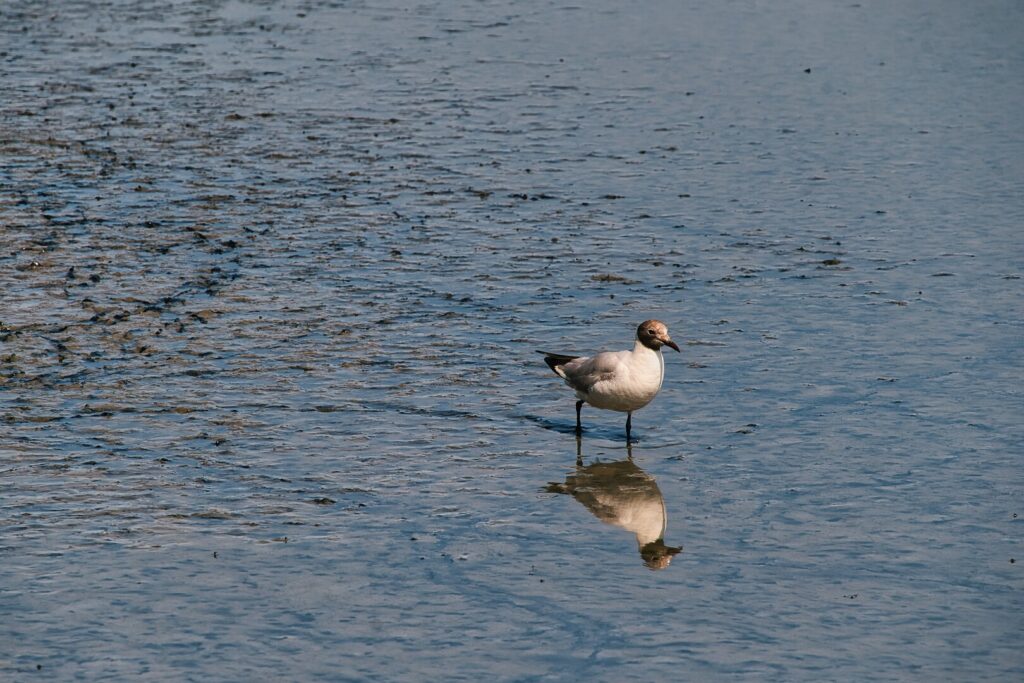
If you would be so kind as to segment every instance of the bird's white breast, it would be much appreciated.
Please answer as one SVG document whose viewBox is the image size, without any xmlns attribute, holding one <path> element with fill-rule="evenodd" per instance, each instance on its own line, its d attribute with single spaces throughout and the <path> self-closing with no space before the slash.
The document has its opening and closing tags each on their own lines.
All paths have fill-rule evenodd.
<svg viewBox="0 0 1024 683">
<path fill-rule="evenodd" d="M 650 349 L 638 343 L 633 352 L 625 354 L 613 373 L 605 379 L 596 382 L 587 393 L 578 392 L 579 397 L 591 405 L 598 408 L 629 412 L 642 408 L 656 396 L 662 385 L 664 374 L 664 360 L 661 352 Z"/>
</svg>

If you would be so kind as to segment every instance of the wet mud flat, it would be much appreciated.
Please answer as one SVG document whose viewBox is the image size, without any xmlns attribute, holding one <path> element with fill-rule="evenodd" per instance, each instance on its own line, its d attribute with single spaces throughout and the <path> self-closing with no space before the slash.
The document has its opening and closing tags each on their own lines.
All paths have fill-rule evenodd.
<svg viewBox="0 0 1024 683">
<path fill-rule="evenodd" d="M 139 2 L 4 2 L 0 10 L 0 676 L 6 680 L 268 678 L 304 680 L 620 680 L 641 672 L 701 679 L 1001 680 L 1020 675 L 1022 446 L 1020 350 L 1024 155 L 1021 10 L 1012 3 L 893 7 L 886 3 L 699 6 L 656 2 L 640 12 L 613 3 Z M 663 393 L 633 419 L 636 442 L 626 447 L 620 415 L 587 409 L 582 441 L 573 437 L 573 397 L 550 374 L 535 349 L 582 353 L 628 346 L 638 321 L 666 319 L 684 353 L 668 358 Z"/>
</svg>

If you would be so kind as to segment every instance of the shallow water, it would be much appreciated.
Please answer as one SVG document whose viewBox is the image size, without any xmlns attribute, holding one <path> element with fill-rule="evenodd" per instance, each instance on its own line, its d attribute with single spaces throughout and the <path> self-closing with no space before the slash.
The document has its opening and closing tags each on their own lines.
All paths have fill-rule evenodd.
<svg viewBox="0 0 1024 683">
<path fill-rule="evenodd" d="M 639 675 L 707 680 L 1004 680 L 1023 674 L 1021 359 L 1024 13 L 1016 3 L 645 3 L 643 12 L 617 2 L 127 2 L 0 4 L 0 663 L 3 679 L 298 680 L 621 680 Z M 626 449 L 622 415 L 584 408 L 585 435 L 577 446 L 572 398 L 534 350 L 585 352 L 629 346 L 636 323 L 653 316 L 667 321 L 683 352 L 669 355 L 663 393 L 633 418 L 636 442 Z M 683 547 L 660 572 L 646 568 L 635 537 L 558 488 L 578 476 L 575 459 L 615 463 L 664 498 L 667 546 Z"/>
</svg>

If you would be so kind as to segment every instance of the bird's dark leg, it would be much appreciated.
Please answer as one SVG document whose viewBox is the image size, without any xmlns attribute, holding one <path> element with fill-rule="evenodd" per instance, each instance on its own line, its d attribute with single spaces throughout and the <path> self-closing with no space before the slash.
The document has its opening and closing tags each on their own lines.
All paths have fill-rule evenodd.
<svg viewBox="0 0 1024 683">
<path fill-rule="evenodd" d="M 576 426 L 576 431 L 578 435 L 582 432 L 581 419 L 580 415 L 581 411 L 584 401 L 580 400 L 576 402 L 576 415 L 577 419 Z"/>
<path fill-rule="evenodd" d="M 577 432 L 576 439 L 576 467 L 583 467 L 582 449 L 582 442 L 581 435 Z"/>
<path fill-rule="evenodd" d="M 633 413 L 629 412 L 627 418 L 626 426 L 626 430 L 627 442 L 630 438 L 631 426 L 631 417 Z"/>
</svg>

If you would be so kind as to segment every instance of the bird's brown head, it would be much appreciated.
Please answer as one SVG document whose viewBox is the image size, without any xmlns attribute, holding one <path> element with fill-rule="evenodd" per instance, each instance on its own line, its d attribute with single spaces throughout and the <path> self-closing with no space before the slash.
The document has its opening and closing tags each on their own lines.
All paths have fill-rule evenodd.
<svg viewBox="0 0 1024 683">
<path fill-rule="evenodd" d="M 679 352 L 680 350 L 677 344 L 671 340 L 667 327 L 663 322 L 651 319 L 640 324 L 637 330 L 637 339 L 647 347 L 656 350 L 660 350 L 662 346 L 667 346 Z"/>
</svg>

